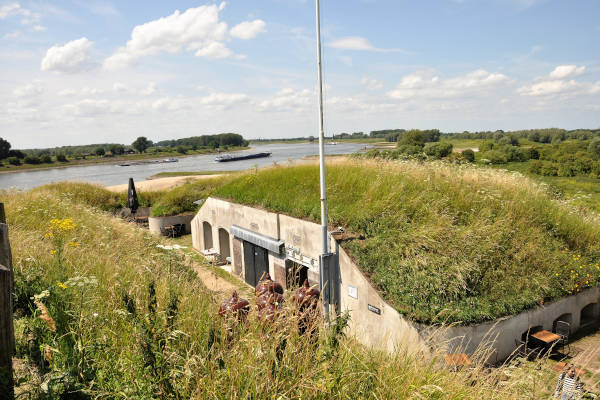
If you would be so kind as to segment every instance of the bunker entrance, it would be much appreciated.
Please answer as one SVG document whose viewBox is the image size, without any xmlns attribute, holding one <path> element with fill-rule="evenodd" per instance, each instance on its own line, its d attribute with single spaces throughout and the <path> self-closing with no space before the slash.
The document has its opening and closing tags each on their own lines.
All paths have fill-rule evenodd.
<svg viewBox="0 0 600 400">
<path fill-rule="evenodd" d="M 286 285 L 287 289 L 296 288 L 302 285 L 304 281 L 308 279 L 308 267 L 305 266 L 291 260 L 286 260 Z"/>
<path fill-rule="evenodd" d="M 268 273 L 268 253 L 267 249 L 258 246 L 246 241 L 243 242 L 244 260 L 244 273 L 245 281 L 252 286 L 256 286 L 263 274 Z"/>
</svg>

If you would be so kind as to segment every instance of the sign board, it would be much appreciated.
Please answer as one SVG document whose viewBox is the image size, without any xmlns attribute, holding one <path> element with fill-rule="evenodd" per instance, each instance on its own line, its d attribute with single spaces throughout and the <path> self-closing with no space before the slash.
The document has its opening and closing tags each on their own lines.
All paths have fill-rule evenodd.
<svg viewBox="0 0 600 400">
<path fill-rule="evenodd" d="M 381 315 L 381 309 L 370 304 L 368 304 L 368 310 L 378 315 Z"/>
<path fill-rule="evenodd" d="M 353 286 L 349 285 L 348 288 L 348 295 L 353 298 L 356 299 L 358 299 L 358 295 L 357 288 Z"/>
</svg>

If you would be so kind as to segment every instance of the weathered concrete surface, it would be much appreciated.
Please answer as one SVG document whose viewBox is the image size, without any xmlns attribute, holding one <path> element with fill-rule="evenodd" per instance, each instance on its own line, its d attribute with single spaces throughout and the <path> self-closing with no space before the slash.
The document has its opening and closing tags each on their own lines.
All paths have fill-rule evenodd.
<svg viewBox="0 0 600 400">
<path fill-rule="evenodd" d="M 188 234 L 192 232 L 191 227 L 191 222 L 195 216 L 195 213 L 191 212 L 173 216 L 161 217 L 148 217 L 149 228 L 150 232 L 154 235 L 161 235 L 164 231 L 164 227 L 173 225 L 178 224 L 185 224 L 185 234 Z"/>
</svg>

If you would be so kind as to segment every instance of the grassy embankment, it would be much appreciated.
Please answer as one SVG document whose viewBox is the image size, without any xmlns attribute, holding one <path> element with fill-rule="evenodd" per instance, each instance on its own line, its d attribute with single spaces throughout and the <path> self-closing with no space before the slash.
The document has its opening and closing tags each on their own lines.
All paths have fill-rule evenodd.
<svg viewBox="0 0 600 400">
<path fill-rule="evenodd" d="M 78 399 L 208 399 L 263 399 L 330 398 L 383 399 L 423 398 L 436 399 L 546 399 L 556 377 L 543 363 L 524 363 L 520 368 L 508 367 L 487 371 L 479 367 L 456 372 L 447 371 L 436 355 L 411 355 L 401 350 L 391 356 L 368 350 L 324 327 L 314 340 L 298 336 L 294 318 L 288 302 L 280 324 L 263 328 L 257 323 L 254 308 L 243 328 L 233 328 L 234 336 L 228 340 L 227 323 L 216 316 L 217 304 L 181 255 L 155 248 L 159 242 L 146 231 L 120 221 L 90 204 L 102 206 L 108 195 L 100 187 L 73 185 L 44 187 L 25 193 L 1 193 L 6 206 L 15 271 L 17 368 L 17 392 L 22 398 L 37 399 L 73 398 Z"/>
<path fill-rule="evenodd" d="M 517 313 L 523 310 L 597 284 L 600 279 L 600 225 L 596 219 L 578 213 L 552 199 L 545 189 L 526 177 L 488 169 L 442 163 L 350 161 L 332 164 L 327 171 L 330 222 L 335 228 L 339 225 L 359 237 L 342 244 L 395 308 L 415 320 L 425 322 L 479 322 Z M 238 177 L 216 190 L 217 196 L 316 221 L 320 215 L 318 192 L 318 166 L 309 165 L 286 168 L 273 168 Z"/>
</svg>

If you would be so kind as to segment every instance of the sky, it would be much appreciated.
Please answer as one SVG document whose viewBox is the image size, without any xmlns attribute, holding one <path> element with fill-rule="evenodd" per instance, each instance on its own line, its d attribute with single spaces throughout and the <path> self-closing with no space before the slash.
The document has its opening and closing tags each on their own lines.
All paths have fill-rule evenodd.
<svg viewBox="0 0 600 400">
<path fill-rule="evenodd" d="M 315 7 L 313 0 L 149 1 L 68 0 L 60 1 L 0 1 L 0 135 L 16 148 L 36 148 L 95 143 L 130 143 L 142 135 L 154 141 L 233 131 L 247 138 L 284 138 L 317 135 Z M 398 128 L 438 129 L 446 131 L 510 130 L 555 127 L 568 129 L 600 127 L 600 1 L 596 0 L 343 0 L 321 0 L 326 135 Z"/>
</svg>

